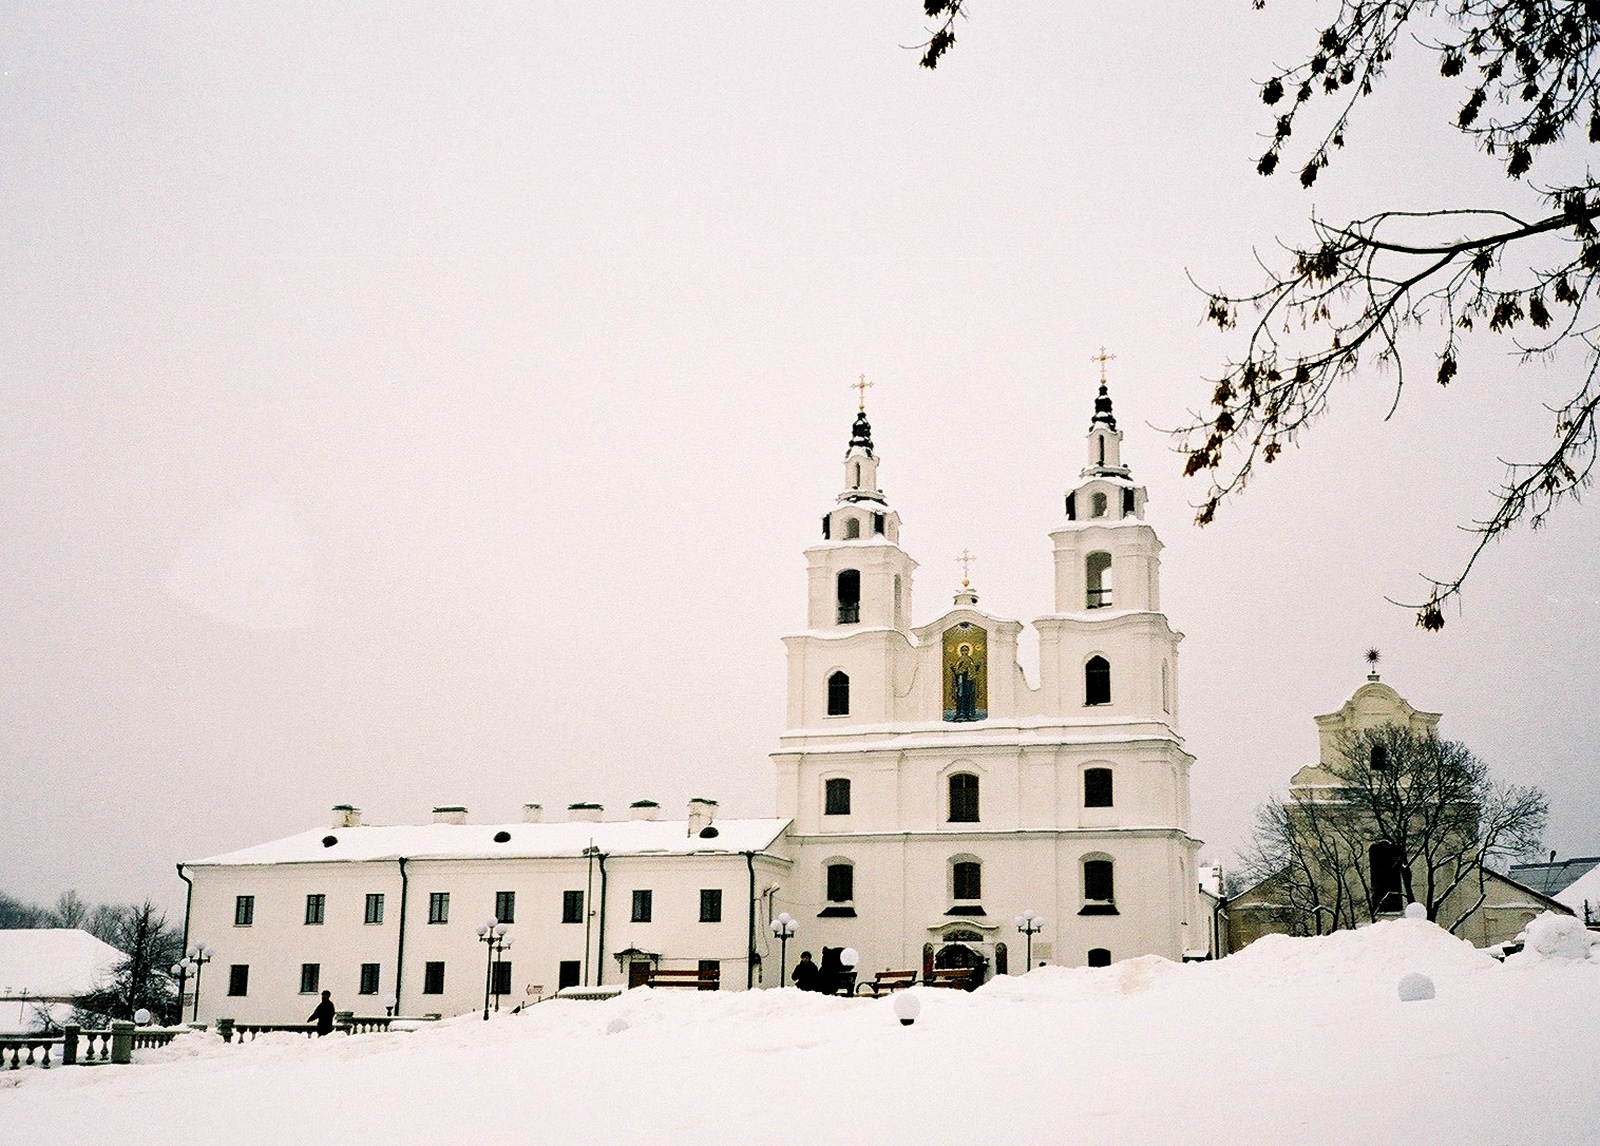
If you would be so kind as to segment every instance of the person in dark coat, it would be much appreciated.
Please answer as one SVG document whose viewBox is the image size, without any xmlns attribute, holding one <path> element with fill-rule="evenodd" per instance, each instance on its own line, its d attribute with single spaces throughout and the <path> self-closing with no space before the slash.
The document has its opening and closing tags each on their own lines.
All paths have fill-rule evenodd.
<svg viewBox="0 0 1600 1146">
<path fill-rule="evenodd" d="M 821 963 L 818 968 L 815 990 L 825 994 L 835 994 L 839 990 L 844 969 L 840 956 L 843 948 L 823 947 Z"/>
<path fill-rule="evenodd" d="M 791 973 L 791 977 L 797 988 L 803 991 L 813 991 L 817 989 L 816 981 L 818 970 L 809 951 L 803 951 L 797 964 Z"/>
<path fill-rule="evenodd" d="M 331 1000 L 330 991 L 324 989 L 321 993 L 321 1000 L 306 1022 L 316 1022 L 316 1032 L 319 1037 L 324 1036 L 332 1032 L 334 1027 L 335 1007 Z"/>
</svg>

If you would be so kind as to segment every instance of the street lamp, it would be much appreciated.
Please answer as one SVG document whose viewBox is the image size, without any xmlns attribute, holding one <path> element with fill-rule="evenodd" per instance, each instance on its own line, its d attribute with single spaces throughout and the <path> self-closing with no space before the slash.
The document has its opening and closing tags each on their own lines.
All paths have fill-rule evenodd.
<svg viewBox="0 0 1600 1146">
<path fill-rule="evenodd" d="M 489 1017 L 490 996 L 493 984 L 493 974 L 495 966 L 499 960 L 499 953 L 511 943 L 506 934 L 508 926 L 492 916 L 476 930 L 479 940 L 485 942 L 487 949 L 487 959 L 483 1017 L 486 1022 Z"/>
<path fill-rule="evenodd" d="M 204 965 L 212 960 L 216 949 L 202 941 L 191 947 L 184 959 L 172 967 L 172 972 L 179 977 L 180 995 L 180 1020 L 181 1022 L 182 995 L 187 978 L 191 973 L 195 981 L 195 993 L 193 1017 L 192 1021 L 198 1022 L 198 1009 L 200 998 L 201 971 Z"/>
<path fill-rule="evenodd" d="M 772 922 L 771 929 L 774 936 L 780 940 L 780 987 L 787 986 L 786 957 L 786 947 L 788 940 L 795 936 L 795 920 L 785 911 L 779 914 Z"/>
<path fill-rule="evenodd" d="M 1026 935 L 1026 969 L 1031 971 L 1032 967 L 1031 947 L 1033 936 L 1043 930 L 1045 923 L 1044 917 L 1037 915 L 1030 909 L 1015 918 L 1015 922 L 1018 932 Z"/>
</svg>

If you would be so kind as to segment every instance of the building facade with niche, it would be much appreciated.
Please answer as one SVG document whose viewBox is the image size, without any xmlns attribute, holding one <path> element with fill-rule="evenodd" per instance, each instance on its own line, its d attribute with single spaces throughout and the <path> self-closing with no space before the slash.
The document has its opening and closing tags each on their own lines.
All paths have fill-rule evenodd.
<svg viewBox="0 0 1600 1146">
<path fill-rule="evenodd" d="M 1199 904 L 1195 839 L 1189 835 L 1189 756 L 1178 733 L 1178 643 L 1160 605 L 1160 540 L 1144 519 L 1146 495 L 1121 459 L 1122 438 L 1103 377 L 1087 437 L 1087 459 L 1053 529 L 1054 609 L 1032 622 L 1039 636 L 1039 681 L 1031 684 L 1017 658 L 1023 623 L 984 612 L 966 579 L 948 611 L 928 624 L 911 625 L 914 560 L 900 544 L 900 521 L 878 482 L 879 459 L 864 409 L 858 414 L 844 460 L 844 487 L 822 521 L 820 542 L 807 550 L 807 628 L 788 637 L 788 726 L 775 753 L 778 816 L 793 821 L 786 842 L 795 867 L 778 901 L 801 921 L 804 947 L 854 947 L 863 969 L 972 966 L 981 977 L 1023 969 L 1013 917 L 1031 908 L 1047 920 L 1033 944 L 1034 961 L 1093 966 L 1148 953 L 1175 959 L 1208 947 L 1209 913 Z"/>
<path fill-rule="evenodd" d="M 1012 917 L 1031 908 L 1046 919 L 1032 946 L 1035 960 L 1082 967 L 1152 953 L 1175 959 L 1206 950 L 1211 912 L 1200 903 L 1189 808 L 1189 756 L 1178 733 L 1178 635 L 1160 610 L 1159 540 L 1144 519 L 1145 494 L 1121 460 L 1122 441 L 1103 379 L 1087 438 L 1087 460 L 1053 530 L 1054 608 L 1033 622 L 1040 640 L 1039 682 L 1030 684 L 1017 658 L 1023 624 L 985 612 L 966 582 L 945 614 L 922 626 L 912 624 L 913 559 L 900 544 L 900 521 L 878 483 L 878 459 L 864 409 L 857 416 L 844 459 L 844 488 L 822 521 L 822 541 L 807 550 L 807 628 L 787 638 L 788 723 L 776 749 L 776 817 L 717 821 L 712 801 L 691 801 L 685 820 L 661 820 L 652 801 L 638 801 L 625 820 L 607 820 L 598 805 L 572 805 L 565 823 L 543 822 L 535 804 L 520 823 L 468 823 L 465 808 L 436 808 L 433 824 L 371 826 L 350 806 L 335 808 L 333 826 L 179 866 L 191 886 L 185 942 L 205 941 L 216 951 L 203 979 L 198 1018 L 298 1022 L 327 988 L 342 1009 L 378 1014 L 391 995 L 402 1012 L 455 1014 L 481 1007 L 486 991 L 510 1005 L 567 986 L 634 985 L 651 969 L 717 969 L 722 989 L 777 985 L 779 950 L 769 926 L 780 911 L 797 917 L 796 948 L 855 947 L 863 976 L 882 968 L 974 967 L 977 979 L 1026 970 Z M 493 968 L 475 930 L 491 917 L 507 922 L 514 945 Z"/>
</svg>

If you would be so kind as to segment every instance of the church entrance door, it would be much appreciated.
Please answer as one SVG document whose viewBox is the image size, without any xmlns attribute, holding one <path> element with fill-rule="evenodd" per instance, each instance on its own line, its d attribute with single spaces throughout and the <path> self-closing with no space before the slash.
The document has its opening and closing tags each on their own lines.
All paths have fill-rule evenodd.
<svg viewBox="0 0 1600 1146">
<path fill-rule="evenodd" d="M 939 949 L 935 955 L 934 964 L 936 969 L 960 968 L 969 967 L 975 969 L 968 982 L 967 990 L 973 990 L 984 982 L 988 976 L 989 960 L 979 951 L 963 943 L 950 943 Z"/>
<path fill-rule="evenodd" d="M 638 960 L 630 963 L 628 971 L 628 988 L 631 989 L 645 985 L 648 981 L 651 973 L 651 965 L 649 961 Z"/>
</svg>

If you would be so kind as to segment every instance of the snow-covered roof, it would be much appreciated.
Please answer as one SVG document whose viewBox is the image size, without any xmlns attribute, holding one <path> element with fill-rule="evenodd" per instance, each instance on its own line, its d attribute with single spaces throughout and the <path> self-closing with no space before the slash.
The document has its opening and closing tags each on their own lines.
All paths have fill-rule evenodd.
<svg viewBox="0 0 1600 1146">
<path fill-rule="evenodd" d="M 346 862 L 400 859 L 579 857 L 591 844 L 607 855 L 627 854 L 706 855 L 758 852 L 768 849 L 791 821 L 784 819 L 714 820 L 716 836 L 689 836 L 686 820 L 573 821 L 556 823 L 450 824 L 405 825 L 318 829 L 189 863 L 185 866 L 237 866 L 283 863 Z M 495 837 L 502 833 L 509 838 L 497 843 Z"/>
<path fill-rule="evenodd" d="M 1595 867 L 1555 894 L 1551 898 L 1573 910 L 1580 918 L 1584 917 L 1585 903 L 1589 904 L 1592 909 L 1600 909 L 1600 867 Z"/>
<path fill-rule="evenodd" d="M 69 998 L 91 990 L 126 958 L 122 952 L 85 931 L 74 929 L 0 929 L 0 998 Z"/>
</svg>

